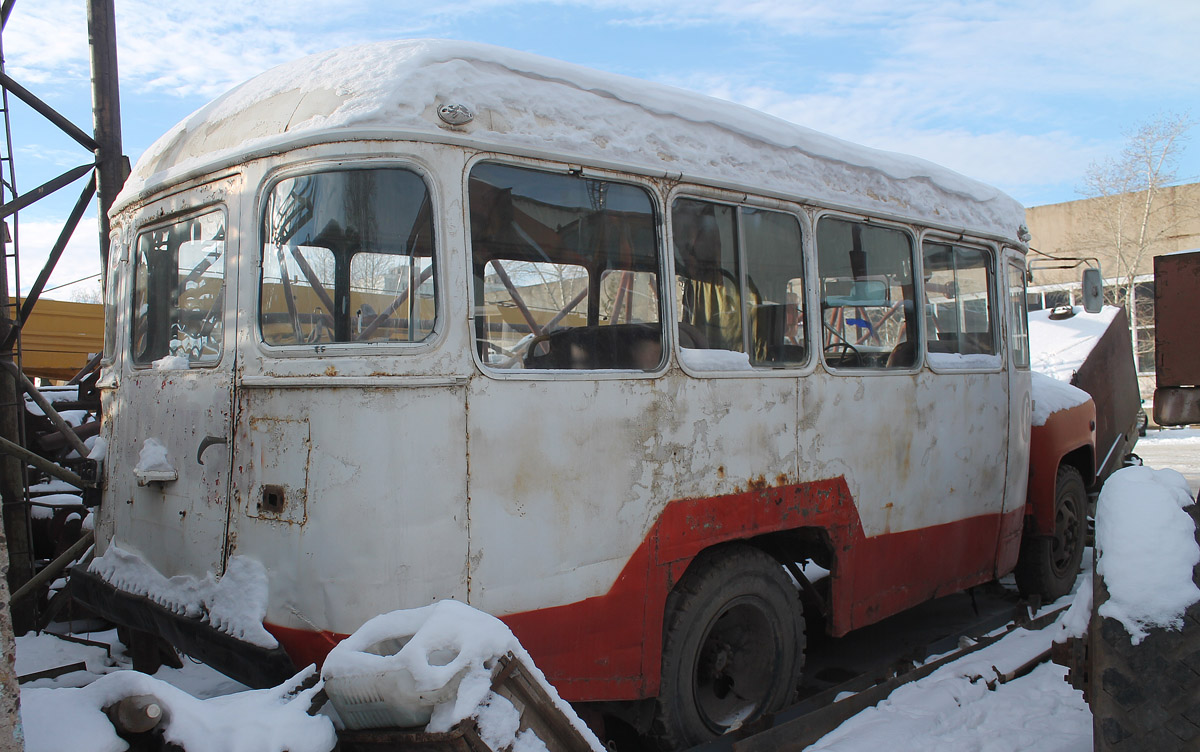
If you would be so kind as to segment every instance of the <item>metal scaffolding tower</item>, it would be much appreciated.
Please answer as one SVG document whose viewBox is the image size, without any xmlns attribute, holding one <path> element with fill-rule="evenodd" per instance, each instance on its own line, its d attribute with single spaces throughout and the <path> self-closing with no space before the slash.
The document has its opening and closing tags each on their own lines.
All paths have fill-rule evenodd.
<svg viewBox="0 0 1200 752">
<path fill-rule="evenodd" d="M 93 130 L 91 136 L 4 72 L 3 34 L 17 0 L 4 0 L 0 8 L 0 111 L 3 115 L 3 140 L 0 144 L 0 219 L 4 245 L 4 263 L 0 265 L 0 498 L 10 566 L 7 581 L 14 594 L 35 575 L 25 468 L 29 453 L 24 448 L 23 425 L 24 393 L 31 388 L 20 372 L 20 333 L 68 243 L 94 196 L 99 195 L 99 247 L 102 270 L 106 269 L 109 240 L 108 210 L 130 171 L 122 153 L 115 31 L 114 0 L 86 0 L 92 70 Z M 90 152 L 90 160 L 24 193 L 17 192 L 11 133 L 10 102 L 15 97 Z M 39 275 L 22 297 L 18 275 L 19 235 L 18 211 L 86 177 L 86 181 Z M 13 619 L 18 635 L 29 627 L 34 617 L 31 603 L 19 603 L 13 597 Z M 95 484 L 70 474 L 77 482 Z"/>
</svg>

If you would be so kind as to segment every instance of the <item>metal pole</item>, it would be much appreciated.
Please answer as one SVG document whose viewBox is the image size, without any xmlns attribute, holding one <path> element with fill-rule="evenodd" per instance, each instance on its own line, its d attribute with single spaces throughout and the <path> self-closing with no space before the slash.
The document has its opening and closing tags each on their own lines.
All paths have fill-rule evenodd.
<svg viewBox="0 0 1200 752">
<path fill-rule="evenodd" d="M 92 62 L 93 111 L 99 200 L 98 221 L 101 258 L 102 283 L 106 284 L 106 275 L 110 233 L 108 212 L 129 173 L 122 150 L 114 1 L 110 0 L 87 0 L 88 23 Z"/>
<path fill-rule="evenodd" d="M 96 481 L 86 480 L 71 471 L 32 452 L 19 445 L 0 436 L 0 455 L 16 459 L 33 466 L 50 476 L 64 481 L 78 489 L 83 490 L 97 487 Z M 32 575 L 32 566 L 30 573 L 25 579 Z M 27 508 L 28 505 L 21 505 Z M 24 583 L 23 579 L 20 584 Z"/>
<path fill-rule="evenodd" d="M 32 593 L 42 586 L 51 583 L 69 565 L 88 549 L 94 542 L 94 531 L 85 531 L 83 535 L 62 554 L 52 562 L 46 566 L 21 587 L 12 593 L 11 600 L 15 602 Z"/>
</svg>

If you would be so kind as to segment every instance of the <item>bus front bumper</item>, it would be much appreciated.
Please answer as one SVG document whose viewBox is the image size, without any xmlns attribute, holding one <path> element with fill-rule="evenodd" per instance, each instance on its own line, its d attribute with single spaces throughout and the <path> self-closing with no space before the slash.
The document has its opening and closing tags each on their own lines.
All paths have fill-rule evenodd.
<svg viewBox="0 0 1200 752">
<path fill-rule="evenodd" d="M 273 687 L 295 675 L 296 669 L 290 657 L 281 647 L 267 648 L 255 645 L 222 632 L 202 620 L 177 614 L 145 597 L 120 590 L 97 575 L 76 566 L 70 573 L 69 586 L 72 598 L 100 616 L 118 625 L 160 636 L 177 649 L 230 677 L 253 688 Z"/>
</svg>

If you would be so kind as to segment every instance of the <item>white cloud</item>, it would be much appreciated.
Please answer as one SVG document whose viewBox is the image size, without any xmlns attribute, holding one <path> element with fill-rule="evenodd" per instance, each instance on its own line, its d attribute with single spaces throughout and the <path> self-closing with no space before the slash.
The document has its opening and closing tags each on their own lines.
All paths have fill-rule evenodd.
<svg viewBox="0 0 1200 752">
<path fill-rule="evenodd" d="M 1089 0 L 1061 4 L 1027 0 L 912 0 L 903 4 L 888 0 L 688 0 L 463 0 L 448 4 L 421 0 L 333 0 L 315 8 L 289 0 L 209 0 L 205 4 L 123 0 L 117 6 L 119 62 L 127 112 L 139 93 L 165 93 L 204 101 L 271 66 L 318 50 L 379 38 L 453 35 L 469 21 L 520 15 L 532 28 L 541 9 L 586 9 L 606 19 L 608 28 L 596 28 L 597 39 L 613 36 L 611 64 L 640 75 L 715 94 L 854 141 L 931 158 L 979 178 L 1007 186 L 1066 183 L 1076 180 L 1090 161 L 1119 147 L 1119 131 L 1160 109 L 1184 109 L 1200 95 L 1194 71 L 1200 69 L 1200 48 L 1191 37 L 1200 24 L 1200 2 Z M 4 38 L 10 74 L 49 86 L 87 79 L 86 23 L 78 0 L 44 0 L 18 5 Z M 737 68 L 719 67 L 702 55 L 656 62 L 647 53 L 635 69 L 622 60 L 621 34 L 630 27 L 704 30 L 748 52 Z"/>
</svg>

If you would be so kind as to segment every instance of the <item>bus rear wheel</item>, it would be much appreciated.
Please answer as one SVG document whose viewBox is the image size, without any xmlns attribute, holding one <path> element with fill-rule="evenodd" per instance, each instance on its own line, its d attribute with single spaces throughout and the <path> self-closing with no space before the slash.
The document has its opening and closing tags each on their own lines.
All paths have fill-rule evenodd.
<svg viewBox="0 0 1200 752">
<path fill-rule="evenodd" d="M 1081 474 L 1074 466 L 1064 465 L 1057 470 L 1055 492 L 1055 531 L 1051 536 L 1029 536 L 1022 544 L 1015 575 L 1016 582 L 1022 595 L 1027 597 L 1038 595 L 1045 604 L 1054 601 L 1070 592 L 1079 572 L 1086 536 L 1087 494 Z"/>
<path fill-rule="evenodd" d="M 661 686 L 652 733 L 662 749 L 677 750 L 703 743 L 765 714 L 781 710 L 793 697 L 802 671 L 805 636 L 798 592 L 777 561 L 765 553 L 749 546 L 731 546 L 700 554 L 667 600 Z"/>
</svg>

